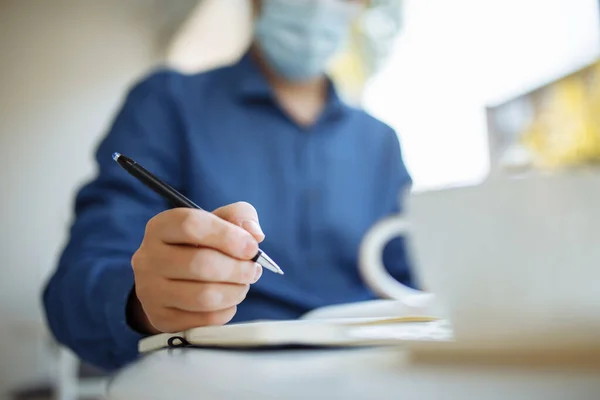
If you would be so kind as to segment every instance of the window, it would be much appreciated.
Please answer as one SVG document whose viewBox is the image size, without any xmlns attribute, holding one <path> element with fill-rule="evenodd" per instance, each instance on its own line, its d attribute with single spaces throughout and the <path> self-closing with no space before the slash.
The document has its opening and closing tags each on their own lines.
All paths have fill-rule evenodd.
<svg viewBox="0 0 600 400">
<path fill-rule="evenodd" d="M 405 14 L 403 31 L 397 42 L 390 62 L 367 87 L 363 104 L 367 110 L 395 128 L 403 146 L 405 161 L 413 177 L 416 190 L 476 183 L 485 179 L 489 168 L 486 129 L 485 106 L 521 93 L 589 63 L 600 54 L 600 26 L 597 0 L 404 0 Z"/>
</svg>

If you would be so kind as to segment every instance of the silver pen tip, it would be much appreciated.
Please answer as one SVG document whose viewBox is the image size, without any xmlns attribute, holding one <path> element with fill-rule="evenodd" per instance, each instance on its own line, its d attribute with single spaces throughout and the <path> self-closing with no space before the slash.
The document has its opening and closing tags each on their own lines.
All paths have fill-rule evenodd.
<svg viewBox="0 0 600 400">
<path fill-rule="evenodd" d="M 263 267 L 277 274 L 284 275 L 284 273 L 280 267 L 269 257 L 263 252 L 261 252 L 261 254 L 258 259 L 257 262 Z"/>
<path fill-rule="evenodd" d="M 116 152 L 114 153 L 113 153 L 112 157 L 114 161 L 117 161 L 121 155 L 120 153 Z"/>
</svg>

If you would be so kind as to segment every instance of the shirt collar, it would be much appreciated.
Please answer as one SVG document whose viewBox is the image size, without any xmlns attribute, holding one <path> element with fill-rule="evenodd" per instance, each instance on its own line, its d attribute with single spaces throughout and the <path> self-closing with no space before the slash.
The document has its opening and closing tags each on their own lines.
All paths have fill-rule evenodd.
<svg viewBox="0 0 600 400">
<path fill-rule="evenodd" d="M 273 98 L 273 94 L 270 85 L 260 69 L 257 63 L 253 58 L 252 54 L 248 50 L 242 57 L 232 68 L 236 92 L 242 100 L 261 100 Z"/>
<path fill-rule="evenodd" d="M 232 82 L 235 82 L 234 89 L 239 97 L 243 101 L 260 101 L 269 100 L 276 103 L 275 97 L 271 87 L 249 50 L 248 50 L 237 63 L 232 66 Z M 332 80 L 328 76 L 327 80 L 328 88 L 328 97 L 323 116 L 343 116 L 348 107 L 340 97 Z"/>
</svg>

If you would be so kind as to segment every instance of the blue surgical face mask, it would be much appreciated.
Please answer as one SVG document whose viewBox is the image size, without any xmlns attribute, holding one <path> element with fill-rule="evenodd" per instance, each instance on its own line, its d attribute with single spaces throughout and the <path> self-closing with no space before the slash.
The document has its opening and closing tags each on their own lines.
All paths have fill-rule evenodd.
<svg viewBox="0 0 600 400">
<path fill-rule="evenodd" d="M 323 74 L 327 67 L 328 63 L 344 43 L 348 36 L 350 24 L 359 10 L 357 3 L 340 0 L 264 0 L 261 14 L 255 25 L 255 38 L 266 60 L 272 68 L 285 78 L 294 81 L 302 81 L 317 77 Z"/>
</svg>

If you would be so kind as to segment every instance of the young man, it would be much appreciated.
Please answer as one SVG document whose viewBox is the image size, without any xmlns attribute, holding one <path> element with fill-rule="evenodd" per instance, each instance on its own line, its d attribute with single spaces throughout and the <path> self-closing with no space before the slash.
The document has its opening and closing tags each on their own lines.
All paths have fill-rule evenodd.
<svg viewBox="0 0 600 400">
<path fill-rule="evenodd" d="M 259 319 L 291 319 L 319 306 L 367 300 L 373 297 L 357 273 L 357 251 L 364 233 L 379 219 L 397 211 L 397 196 L 410 182 L 394 131 L 362 111 L 345 106 L 324 74 L 327 63 L 346 38 L 351 21 L 366 4 L 367 0 L 264 0 L 258 2 L 254 46 L 236 65 L 190 76 L 170 71 L 158 71 L 137 84 L 130 92 L 111 129 L 97 150 L 98 176 L 78 193 L 75 206 L 76 216 L 69 241 L 55 273 L 43 294 L 49 325 L 59 341 L 74 350 L 82 359 L 109 370 L 121 366 L 137 357 L 137 341 L 149 334 L 180 331 L 193 327 Z M 135 159 L 210 212 L 187 209 L 170 209 L 165 201 L 124 172 L 111 159 L 112 152 L 120 152 Z M 386 265 L 399 281 L 410 285 L 410 275 L 400 240 L 387 248 Z M 251 260 L 259 246 L 284 269 L 285 276 L 264 272 Z"/>
</svg>

